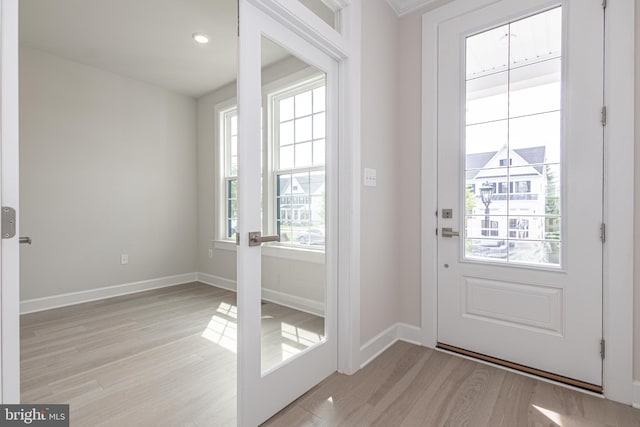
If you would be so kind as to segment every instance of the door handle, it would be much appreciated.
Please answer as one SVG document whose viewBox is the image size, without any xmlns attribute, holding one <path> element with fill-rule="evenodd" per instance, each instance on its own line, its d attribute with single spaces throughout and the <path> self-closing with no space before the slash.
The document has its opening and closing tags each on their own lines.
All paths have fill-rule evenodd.
<svg viewBox="0 0 640 427">
<path fill-rule="evenodd" d="M 262 236 L 260 232 L 249 232 L 249 247 L 259 246 L 263 243 L 272 242 L 279 242 L 281 238 L 277 235 L 267 236 Z"/>
<path fill-rule="evenodd" d="M 21 236 L 19 239 L 19 243 L 22 244 L 27 244 L 31 245 L 32 243 L 32 239 L 29 237 Z"/>
<path fill-rule="evenodd" d="M 454 232 L 452 228 L 442 228 L 442 237 L 446 237 L 448 238 L 455 237 L 459 237 L 459 232 L 455 231 Z"/>
</svg>

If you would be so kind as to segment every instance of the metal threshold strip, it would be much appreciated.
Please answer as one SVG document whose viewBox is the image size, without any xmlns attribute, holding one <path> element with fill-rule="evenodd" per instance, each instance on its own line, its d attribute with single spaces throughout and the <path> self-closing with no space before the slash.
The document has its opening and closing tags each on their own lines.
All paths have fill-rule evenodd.
<svg viewBox="0 0 640 427">
<path fill-rule="evenodd" d="M 562 376 L 504 360 L 467 350 L 461 348 L 438 342 L 436 348 L 444 350 L 477 359 L 494 364 L 551 380 L 587 390 L 593 392 L 602 394 L 603 390 L 602 386 L 592 384 Z"/>
</svg>

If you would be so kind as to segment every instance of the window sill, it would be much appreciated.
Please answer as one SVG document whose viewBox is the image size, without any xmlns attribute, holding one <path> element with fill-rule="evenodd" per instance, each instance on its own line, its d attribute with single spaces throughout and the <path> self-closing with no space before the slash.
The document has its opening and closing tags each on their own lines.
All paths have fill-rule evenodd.
<svg viewBox="0 0 640 427">
<path fill-rule="evenodd" d="M 315 249 L 311 249 L 274 244 L 266 244 L 262 246 L 262 252 L 263 256 L 320 264 L 325 264 L 325 254 L 324 250 Z M 215 249 L 230 251 L 236 251 L 236 245 L 234 241 L 218 240 L 213 241 Z"/>
</svg>

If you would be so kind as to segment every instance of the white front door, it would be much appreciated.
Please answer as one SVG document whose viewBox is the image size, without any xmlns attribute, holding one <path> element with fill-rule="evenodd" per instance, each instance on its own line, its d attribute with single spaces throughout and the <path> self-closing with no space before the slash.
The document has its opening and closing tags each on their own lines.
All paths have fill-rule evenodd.
<svg viewBox="0 0 640 427">
<path fill-rule="evenodd" d="M 438 344 L 445 348 L 454 347 L 582 382 L 595 391 L 602 385 L 602 364 L 600 346 L 602 335 L 602 278 L 603 132 L 601 117 L 603 101 L 603 9 L 600 1 L 569 0 L 552 2 L 539 0 L 503 0 L 448 21 L 439 26 L 438 81 Z"/>
<path fill-rule="evenodd" d="M 312 387 L 337 370 L 337 229 L 338 67 L 337 62 L 260 10 L 248 0 L 240 0 L 240 11 L 238 102 L 238 179 L 237 183 L 238 219 L 238 425 L 255 427 L 276 413 Z M 250 232 L 261 232 L 261 237 L 251 238 Z"/>
</svg>

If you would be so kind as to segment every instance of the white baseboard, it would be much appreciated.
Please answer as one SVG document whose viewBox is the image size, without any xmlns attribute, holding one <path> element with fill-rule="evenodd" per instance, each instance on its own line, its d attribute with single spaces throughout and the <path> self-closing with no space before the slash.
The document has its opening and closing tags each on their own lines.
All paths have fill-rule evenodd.
<svg viewBox="0 0 640 427">
<path fill-rule="evenodd" d="M 177 285 L 197 281 L 197 273 L 187 273 L 184 274 L 124 284 L 105 287 L 83 291 L 68 293 L 47 297 L 25 300 L 20 302 L 20 313 L 25 314 L 82 303 L 124 295 L 155 289 Z"/>
<path fill-rule="evenodd" d="M 633 397 L 632 406 L 637 409 L 640 409 L 640 381 L 634 381 L 633 384 Z"/>
<path fill-rule="evenodd" d="M 319 316 L 324 316 L 324 304 L 320 302 L 297 296 L 291 295 L 268 289 L 263 289 L 262 294 L 262 299 L 273 303 L 301 311 Z M 197 280 L 203 283 L 235 292 L 237 288 L 236 282 L 225 278 L 204 273 L 197 273 Z"/>
<path fill-rule="evenodd" d="M 237 288 L 236 281 L 209 274 L 199 272 L 197 275 L 197 281 L 201 282 L 208 285 L 225 289 L 231 291 L 236 292 Z"/>
<path fill-rule="evenodd" d="M 396 323 L 374 337 L 362 346 L 360 350 L 360 357 L 361 363 L 360 367 L 363 368 L 396 342 L 400 340 L 419 345 L 422 345 L 420 338 L 421 332 L 421 328 L 403 323 Z"/>
</svg>

